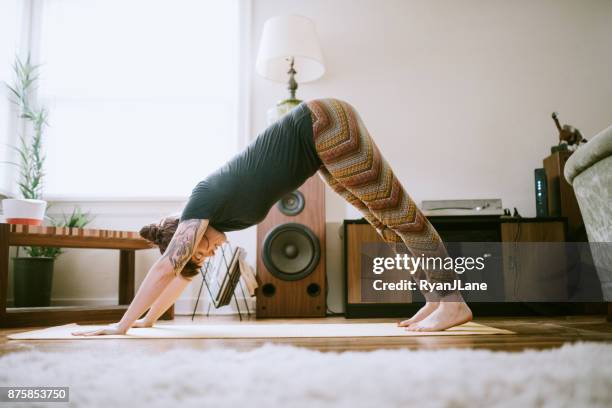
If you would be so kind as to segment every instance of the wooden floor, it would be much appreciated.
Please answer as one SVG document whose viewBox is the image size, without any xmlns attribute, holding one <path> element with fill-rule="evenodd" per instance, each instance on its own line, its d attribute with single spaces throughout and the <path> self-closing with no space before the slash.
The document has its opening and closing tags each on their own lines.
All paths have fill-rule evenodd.
<svg viewBox="0 0 612 408">
<path fill-rule="evenodd" d="M 380 349 L 395 349 L 399 348 L 414 349 L 468 348 L 513 351 L 519 351 L 528 348 L 543 349 L 561 346 L 562 344 L 580 341 L 612 342 L 612 323 L 606 322 L 604 316 L 569 316 L 567 317 L 508 317 L 475 319 L 476 322 L 514 331 L 516 335 L 483 335 L 411 337 L 347 338 L 255 339 L 148 339 L 124 341 L 116 339 L 94 340 L 9 340 L 5 337 L 11 333 L 31 330 L 39 327 L 12 329 L 0 329 L 0 355 L 28 350 L 67 352 L 73 356 L 80 351 L 84 352 L 101 349 L 117 351 L 121 353 L 135 350 L 155 353 L 176 348 L 208 349 L 222 347 L 244 350 L 255 348 L 267 343 L 292 345 L 325 351 L 340 351 L 351 350 L 364 351 Z M 240 324 L 237 317 L 227 316 L 196 317 L 193 322 L 189 316 L 176 316 L 175 320 L 160 322 L 160 324 L 200 324 L 231 323 Z M 353 319 L 349 320 L 339 317 L 329 317 L 324 319 L 275 319 L 276 323 L 338 323 L 389 322 L 395 319 Z"/>
</svg>

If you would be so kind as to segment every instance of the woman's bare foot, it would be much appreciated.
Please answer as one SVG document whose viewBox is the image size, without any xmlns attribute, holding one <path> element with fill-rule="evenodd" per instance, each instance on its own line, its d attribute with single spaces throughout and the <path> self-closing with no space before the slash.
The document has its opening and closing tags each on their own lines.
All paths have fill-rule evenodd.
<svg viewBox="0 0 612 408">
<path fill-rule="evenodd" d="M 404 321 L 398 322 L 398 326 L 403 327 L 407 327 L 424 319 L 428 316 L 435 311 L 439 304 L 439 302 L 431 302 L 429 301 L 410 318 Z"/>
<path fill-rule="evenodd" d="M 436 309 L 424 319 L 418 322 L 412 324 L 405 330 L 414 331 L 441 331 L 467 322 L 472 320 L 472 312 L 465 302 L 461 301 L 457 302 L 445 301 L 441 301 Z"/>
</svg>

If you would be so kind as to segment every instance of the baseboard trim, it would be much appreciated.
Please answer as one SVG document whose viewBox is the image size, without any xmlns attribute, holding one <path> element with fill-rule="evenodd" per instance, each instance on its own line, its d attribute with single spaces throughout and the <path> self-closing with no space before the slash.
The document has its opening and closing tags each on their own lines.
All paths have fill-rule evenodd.
<svg viewBox="0 0 612 408">
<path fill-rule="evenodd" d="M 112 306 L 117 305 L 117 299 L 113 298 L 53 298 L 51 301 L 51 306 Z M 195 315 L 238 315 L 238 310 L 235 301 L 232 301 L 230 305 L 217 309 L 212 304 L 209 299 L 204 299 L 200 298 L 197 307 Z M 192 315 L 197 301 L 197 297 L 190 297 L 188 298 L 179 298 L 175 304 L 175 315 Z M 255 298 L 246 298 L 246 303 L 251 314 L 255 314 L 256 306 Z M 237 297 L 240 307 L 240 313 L 247 314 L 247 308 L 245 305 L 245 298 Z M 7 307 L 14 307 L 14 299 L 10 297 L 7 301 Z"/>
</svg>

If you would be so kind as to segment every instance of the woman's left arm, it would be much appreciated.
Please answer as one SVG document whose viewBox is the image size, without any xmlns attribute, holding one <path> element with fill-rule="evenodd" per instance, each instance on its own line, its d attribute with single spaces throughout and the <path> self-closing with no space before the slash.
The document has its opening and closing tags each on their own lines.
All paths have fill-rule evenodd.
<svg viewBox="0 0 612 408">
<path fill-rule="evenodd" d="M 192 281 L 193 277 L 187 277 L 180 275 L 174 278 L 173 280 L 151 306 L 145 317 L 137 321 L 133 327 L 152 327 L 155 322 L 173 305 L 189 283 Z"/>
<path fill-rule="evenodd" d="M 133 300 L 119 323 L 96 330 L 73 332 L 74 335 L 125 334 L 135 321 L 148 309 L 175 277 L 179 275 L 186 263 L 190 260 L 208 225 L 208 220 L 196 219 L 191 219 L 179 223 L 176 231 L 165 252 L 153 265 L 140 286 Z"/>
</svg>

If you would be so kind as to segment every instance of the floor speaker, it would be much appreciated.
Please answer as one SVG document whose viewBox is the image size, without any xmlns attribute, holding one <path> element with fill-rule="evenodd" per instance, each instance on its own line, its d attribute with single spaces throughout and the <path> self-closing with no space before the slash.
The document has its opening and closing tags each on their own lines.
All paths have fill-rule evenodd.
<svg viewBox="0 0 612 408">
<path fill-rule="evenodd" d="M 256 305 L 257 317 L 304 317 L 325 316 L 326 312 L 325 230 L 325 216 L 324 183 L 316 173 L 297 190 L 286 195 L 272 208 L 265 219 L 257 226 L 257 274 L 259 282 Z"/>
</svg>

